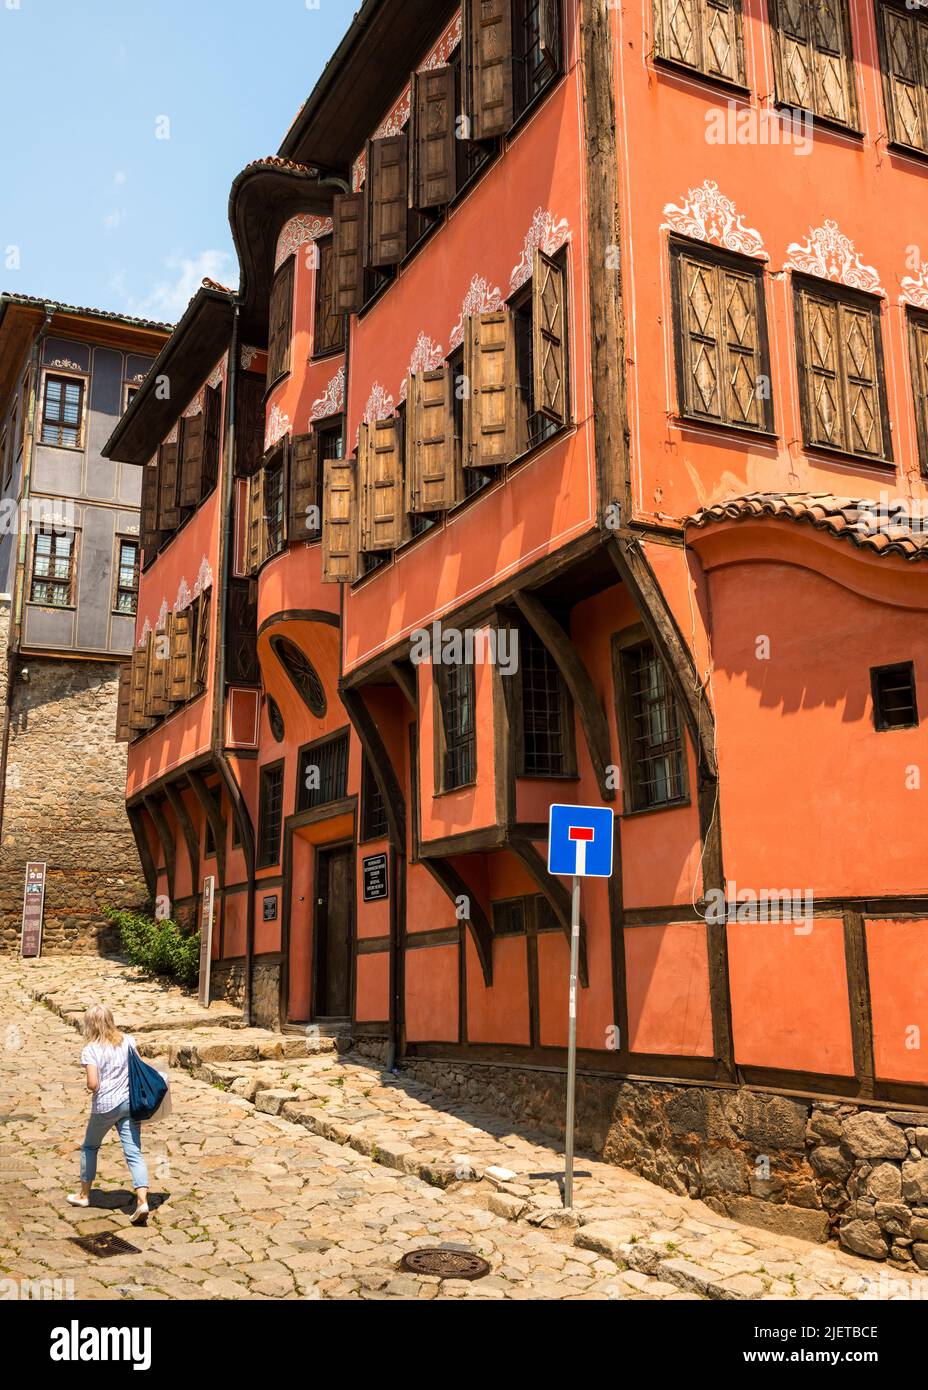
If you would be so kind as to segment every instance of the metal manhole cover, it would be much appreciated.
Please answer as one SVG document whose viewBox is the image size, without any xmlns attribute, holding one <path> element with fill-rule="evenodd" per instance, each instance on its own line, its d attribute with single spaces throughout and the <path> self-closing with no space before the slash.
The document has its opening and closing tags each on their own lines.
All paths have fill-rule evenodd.
<svg viewBox="0 0 928 1390">
<path fill-rule="evenodd" d="M 490 1273 L 491 1267 L 486 1260 L 472 1253 L 438 1248 L 426 1248 L 408 1252 L 401 1261 L 400 1268 L 407 1272 L 424 1275 L 435 1275 L 443 1279 L 456 1279 L 473 1280 L 481 1278 Z"/>
<path fill-rule="evenodd" d="M 140 1253 L 139 1249 L 112 1232 L 102 1232 L 96 1234 L 78 1237 L 70 1237 L 70 1241 L 89 1253 L 101 1259 L 124 1254 Z"/>
</svg>

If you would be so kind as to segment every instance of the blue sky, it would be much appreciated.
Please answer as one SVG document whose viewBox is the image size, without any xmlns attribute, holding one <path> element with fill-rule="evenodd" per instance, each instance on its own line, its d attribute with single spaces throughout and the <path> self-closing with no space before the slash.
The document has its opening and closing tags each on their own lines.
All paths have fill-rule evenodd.
<svg viewBox="0 0 928 1390">
<path fill-rule="evenodd" d="M 169 321 L 179 317 L 204 274 L 233 285 L 238 274 L 226 214 L 232 178 L 252 159 L 273 153 L 351 21 L 358 0 L 0 0 L 0 131 L 0 289 Z M 156 139 L 157 120 L 169 117 L 169 139 Z"/>
</svg>

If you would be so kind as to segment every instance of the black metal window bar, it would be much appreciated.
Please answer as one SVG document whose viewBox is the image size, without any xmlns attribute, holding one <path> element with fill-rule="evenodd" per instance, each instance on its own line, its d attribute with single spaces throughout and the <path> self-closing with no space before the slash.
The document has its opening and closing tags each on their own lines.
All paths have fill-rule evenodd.
<svg viewBox="0 0 928 1390">
<path fill-rule="evenodd" d="M 269 555 L 278 554 L 284 547 L 284 476 L 282 459 L 276 461 L 265 468 L 264 498 L 268 548 Z"/>
<path fill-rule="evenodd" d="M 682 740 L 677 705 L 667 681 L 666 673 L 651 643 L 646 643 L 623 653 L 630 718 L 629 722 L 635 809 L 643 809 L 683 799 L 685 793 Z"/>
<path fill-rule="evenodd" d="M 524 402 L 524 411 L 527 422 L 527 449 L 532 449 L 557 432 L 558 425 L 548 417 L 535 409 L 534 392 L 533 332 L 532 319 L 532 296 L 530 286 L 527 295 L 515 309 L 516 345 L 518 372 L 518 390 Z"/>
<path fill-rule="evenodd" d="M 567 730 L 565 726 L 567 703 L 561 675 L 548 650 L 532 629 L 520 628 L 518 634 L 522 700 L 522 772 L 527 776 L 555 776 L 567 773 Z"/>
<path fill-rule="evenodd" d="M 281 763 L 261 770 L 259 813 L 259 863 L 262 867 L 275 864 L 279 861 L 283 811 L 283 784 L 284 768 Z"/>
<path fill-rule="evenodd" d="M 362 766 L 361 835 L 363 840 L 372 840 L 386 837 L 388 829 L 386 807 L 376 778 L 368 760 L 364 757 Z"/>
<path fill-rule="evenodd" d="M 439 667 L 440 676 L 442 717 L 445 743 L 443 774 L 443 790 L 449 790 L 474 781 L 476 768 L 474 672 L 472 666 L 448 664 Z"/>
<path fill-rule="evenodd" d="M 297 810 L 302 811 L 312 809 L 343 799 L 347 794 L 347 782 L 349 747 L 349 735 L 347 730 L 333 738 L 304 750 L 300 755 L 297 800 Z M 310 775 L 314 770 L 318 770 L 318 777 Z"/>
</svg>

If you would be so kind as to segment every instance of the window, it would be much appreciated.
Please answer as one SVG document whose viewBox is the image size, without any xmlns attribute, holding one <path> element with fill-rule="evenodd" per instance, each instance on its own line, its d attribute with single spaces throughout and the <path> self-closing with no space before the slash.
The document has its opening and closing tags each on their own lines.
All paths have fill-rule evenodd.
<svg viewBox="0 0 928 1390">
<path fill-rule="evenodd" d="M 267 699 L 267 710 L 268 720 L 272 735 L 277 743 L 283 743 L 285 736 L 285 727 L 282 713 L 276 701 L 268 694 Z"/>
<path fill-rule="evenodd" d="M 440 741 L 437 763 L 440 773 L 440 791 L 445 792 L 474 782 L 476 777 L 476 735 L 474 670 L 471 665 L 446 663 L 434 668 L 441 718 L 435 722 Z"/>
<path fill-rule="evenodd" d="M 299 759 L 296 807 L 298 811 L 306 811 L 343 799 L 347 794 L 347 784 L 349 745 L 349 734 L 347 730 L 342 733 L 301 750 Z"/>
<path fill-rule="evenodd" d="M 313 351 L 316 356 L 342 349 L 344 345 L 344 316 L 337 311 L 335 291 L 335 265 L 334 238 L 328 237 L 316 242 L 318 257 L 316 276 L 315 318 Z"/>
<path fill-rule="evenodd" d="M 544 644 L 532 628 L 518 628 L 519 671 L 517 677 L 520 706 L 517 718 L 517 769 L 519 775 L 529 777 L 574 775 L 573 726 L 572 705 L 560 671 Z"/>
<path fill-rule="evenodd" d="M 914 665 L 910 662 L 871 668 L 871 684 L 874 724 L 877 731 L 916 727 L 919 722 L 917 709 Z"/>
<path fill-rule="evenodd" d="M 922 474 L 928 478 L 928 315 L 909 310 L 910 350 L 918 442 Z"/>
<path fill-rule="evenodd" d="M 388 826 L 385 803 L 380 791 L 379 785 L 368 760 L 365 756 L 362 760 L 361 814 L 361 841 L 381 839 L 387 836 Z"/>
<path fill-rule="evenodd" d="M 620 726 L 622 730 L 626 783 L 626 810 L 643 810 L 685 800 L 687 793 L 684 765 L 684 751 L 678 709 L 664 667 L 651 643 L 647 641 L 623 648 L 619 655 Z"/>
<path fill-rule="evenodd" d="M 885 105 L 891 142 L 928 154 L 928 14 L 916 14 L 909 8 L 887 3 L 877 3 Z"/>
<path fill-rule="evenodd" d="M 129 385 L 125 387 L 124 413 L 130 407 L 140 388 L 139 385 Z"/>
<path fill-rule="evenodd" d="M 265 558 L 276 555 L 283 550 L 285 542 L 284 509 L 285 492 L 284 485 L 284 463 L 283 454 L 280 450 L 264 469 L 264 509 L 267 549 Z"/>
<path fill-rule="evenodd" d="M 204 858 L 211 858 L 216 857 L 216 843 L 211 821 L 207 815 L 204 842 Z M 222 790 L 218 784 L 207 789 L 210 798 L 218 813 L 222 816 Z"/>
<path fill-rule="evenodd" d="M 847 0 L 769 0 L 777 103 L 804 110 L 822 120 L 853 128 L 857 120 L 856 92 L 849 16 Z"/>
<path fill-rule="evenodd" d="M 327 707 L 324 689 L 317 673 L 311 662 L 296 645 L 287 638 L 275 637 L 271 639 L 271 647 L 298 692 L 314 716 L 320 719 L 324 717 Z"/>
<path fill-rule="evenodd" d="M 114 606 L 114 612 L 133 616 L 137 611 L 139 580 L 139 545 L 137 541 L 117 538 L 117 579 Z"/>
<path fill-rule="evenodd" d="M 30 600 L 34 603 L 61 608 L 72 606 L 72 598 L 76 539 L 74 532 L 57 533 L 39 531 L 35 536 Z"/>
<path fill-rule="evenodd" d="M 745 83 L 741 0 L 654 0 L 654 52 L 657 59 L 689 68 L 711 77 L 741 86 Z"/>
<path fill-rule="evenodd" d="M 526 421 L 526 449 L 531 449 L 555 433 L 558 427 L 556 423 L 536 409 L 534 394 L 534 361 L 532 299 L 530 286 L 514 305 L 516 344 L 518 406 L 520 417 Z"/>
<path fill-rule="evenodd" d="M 41 443 L 57 446 L 79 448 L 81 444 L 83 414 L 84 382 L 76 379 L 47 375 L 45 379 L 43 417 Z"/>
<path fill-rule="evenodd" d="M 316 541 L 321 535 L 321 526 L 325 465 L 328 460 L 343 458 L 343 423 L 339 423 L 317 428 L 315 432 L 317 449 L 317 461 L 314 505 L 317 509 L 318 525 L 310 528 L 307 539 Z"/>
<path fill-rule="evenodd" d="M 474 139 L 482 141 L 504 134 L 533 101 L 557 78 L 561 69 L 560 0 L 469 0 L 464 9 L 464 33 L 471 91 L 470 112 Z"/>
<path fill-rule="evenodd" d="M 17 452 L 19 435 L 18 420 L 19 401 L 15 398 L 10 418 L 8 438 L 4 437 L 0 444 L 0 461 L 3 465 L 3 483 L 4 489 L 8 486 L 12 478 L 14 460 Z"/>
<path fill-rule="evenodd" d="M 280 859 L 280 848 L 283 814 L 283 793 L 284 763 L 280 762 L 261 769 L 260 776 L 258 845 L 258 867 L 262 868 L 277 864 Z"/>
<path fill-rule="evenodd" d="M 513 0 L 514 99 L 515 115 L 520 114 L 540 95 L 561 69 L 560 5 L 542 0 Z M 549 27 L 547 34 L 543 34 L 543 9 L 547 12 Z"/>
<path fill-rule="evenodd" d="M 881 340 L 879 300 L 824 282 L 795 280 L 795 315 L 804 443 L 808 446 L 828 448 L 844 453 L 889 461 L 892 457 Z"/>
<path fill-rule="evenodd" d="M 525 911 L 525 901 L 522 897 L 510 900 L 495 901 L 491 904 L 492 914 L 492 927 L 495 937 L 524 935 L 526 930 Z"/>
<path fill-rule="evenodd" d="M 768 340 L 761 268 L 749 260 L 675 242 L 670 244 L 679 414 L 706 422 L 768 432 L 773 429 Z"/>
<path fill-rule="evenodd" d="M 453 389 L 454 433 L 454 446 L 457 453 L 456 466 L 461 467 L 463 463 L 465 428 L 465 413 L 464 409 L 466 390 L 464 359 L 464 349 L 462 346 L 449 356 L 448 361 L 452 373 Z M 494 480 L 491 474 L 476 468 L 463 468 L 465 499 L 475 495 Z"/>
<path fill-rule="evenodd" d="M 456 191 L 460 191 L 493 157 L 494 145 L 460 138 L 455 138 L 456 159 L 455 176 Z M 455 111 L 460 112 L 465 109 L 462 66 L 463 45 L 459 44 L 449 62 L 454 71 L 455 89 Z"/>
<path fill-rule="evenodd" d="M 267 376 L 268 388 L 290 370 L 294 259 L 291 255 L 275 275 L 270 296 L 269 315 L 269 338 Z"/>
</svg>

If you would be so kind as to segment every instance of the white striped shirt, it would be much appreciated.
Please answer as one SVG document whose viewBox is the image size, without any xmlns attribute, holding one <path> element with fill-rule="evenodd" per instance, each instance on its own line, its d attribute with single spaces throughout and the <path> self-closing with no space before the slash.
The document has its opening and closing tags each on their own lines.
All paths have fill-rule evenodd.
<svg viewBox="0 0 928 1390">
<path fill-rule="evenodd" d="M 135 1039 L 124 1033 L 122 1042 L 118 1047 L 108 1043 L 94 1042 L 85 1045 L 81 1055 L 81 1065 L 93 1064 L 98 1069 L 99 1085 L 92 1101 L 92 1113 L 106 1113 L 127 1102 L 129 1098 L 128 1053 L 130 1045 L 135 1047 Z"/>
</svg>

